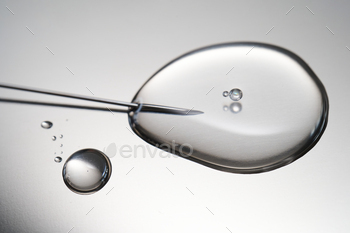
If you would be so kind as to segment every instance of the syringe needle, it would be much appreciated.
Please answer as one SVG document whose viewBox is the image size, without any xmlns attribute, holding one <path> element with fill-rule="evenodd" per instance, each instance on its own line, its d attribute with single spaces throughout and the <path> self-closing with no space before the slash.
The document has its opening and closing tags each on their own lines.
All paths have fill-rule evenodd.
<svg viewBox="0 0 350 233">
<path fill-rule="evenodd" d="M 54 91 L 36 88 L 27 87 L 18 85 L 2 83 L 0 83 L 0 87 L 17 90 L 37 93 L 57 96 L 77 99 L 96 102 L 103 103 L 111 104 L 121 106 L 128 107 L 134 110 L 138 109 L 141 104 L 113 100 L 96 97 L 93 97 L 81 95 Z M 168 106 L 149 104 L 143 103 L 140 111 L 154 112 L 174 114 L 187 115 L 194 115 L 203 113 L 203 112 L 196 110 L 181 108 Z"/>
</svg>

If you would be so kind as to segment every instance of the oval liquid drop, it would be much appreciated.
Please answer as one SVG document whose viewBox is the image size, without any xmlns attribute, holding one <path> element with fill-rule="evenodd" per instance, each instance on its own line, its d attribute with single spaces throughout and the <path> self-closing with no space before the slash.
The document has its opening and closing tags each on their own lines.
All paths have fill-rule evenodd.
<svg viewBox="0 0 350 233">
<path fill-rule="evenodd" d="M 41 127 L 45 129 L 50 129 L 53 125 L 53 123 L 49 121 L 44 121 L 41 123 Z"/>
<path fill-rule="evenodd" d="M 60 163 L 62 160 L 62 158 L 58 156 L 54 158 L 54 160 L 56 163 Z"/>
<path fill-rule="evenodd" d="M 241 42 L 217 45 L 204 48 L 188 53 L 176 59 L 163 67 L 147 81 L 134 98 L 133 102 L 157 104 L 199 110 L 205 113 L 197 115 L 175 115 L 137 111 L 128 117 L 130 124 L 135 133 L 154 146 L 159 144 L 162 149 L 168 149 L 175 144 L 175 151 L 168 151 L 210 167 L 221 170 L 238 173 L 256 173 L 272 170 L 290 163 L 307 153 L 317 142 L 326 128 L 328 113 L 328 98 L 324 87 L 313 71 L 303 60 L 293 53 L 282 48 L 266 44 Z M 223 92 L 237 88 L 243 92 L 245 97 L 236 102 L 223 96 Z M 234 69 L 227 73 L 233 65 Z M 231 111 L 226 111 L 228 105 Z"/>
</svg>

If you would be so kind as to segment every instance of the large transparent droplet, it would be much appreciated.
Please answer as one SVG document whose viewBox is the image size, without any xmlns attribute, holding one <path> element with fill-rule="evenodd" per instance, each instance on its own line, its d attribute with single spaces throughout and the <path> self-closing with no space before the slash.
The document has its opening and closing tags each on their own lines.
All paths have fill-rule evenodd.
<svg viewBox="0 0 350 233">
<path fill-rule="evenodd" d="M 111 173 L 111 164 L 107 156 L 103 152 L 93 149 L 84 149 L 74 153 L 69 157 L 64 165 L 63 170 L 63 177 L 64 181 L 68 188 L 77 193 L 82 194 L 87 194 L 95 192 L 99 190 L 106 184 L 110 177 Z"/>
<path fill-rule="evenodd" d="M 268 171 L 290 163 L 308 152 L 318 141 L 326 127 L 328 112 L 328 98 L 324 87 L 313 71 L 301 58 L 289 51 L 275 46 L 256 43 L 231 43 L 204 48 L 184 55 L 168 64 L 158 71 L 138 92 L 132 101 L 193 109 L 203 111 L 205 114 L 193 115 L 176 115 L 145 112 L 141 111 L 129 116 L 129 121 L 132 128 L 141 138 L 153 145 L 170 145 L 166 148 L 176 148 L 172 152 L 204 165 L 221 170 L 240 173 L 252 173 Z M 234 90 L 237 86 L 241 92 L 235 90 L 232 98 L 223 98 L 223 91 Z M 226 76 L 227 71 L 235 67 L 234 76 Z M 175 147 L 170 146 L 175 142 Z"/>
</svg>

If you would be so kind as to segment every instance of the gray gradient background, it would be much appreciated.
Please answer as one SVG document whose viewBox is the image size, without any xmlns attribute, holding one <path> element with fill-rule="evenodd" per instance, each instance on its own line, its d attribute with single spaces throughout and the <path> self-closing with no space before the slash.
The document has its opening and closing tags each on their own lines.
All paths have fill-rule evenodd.
<svg viewBox="0 0 350 233">
<path fill-rule="evenodd" d="M 87 87 L 98 97 L 130 101 L 139 88 L 155 71 L 174 58 L 193 49 L 212 44 L 235 41 L 256 41 L 274 44 L 292 50 L 306 61 L 325 85 L 330 101 L 329 125 L 319 143 L 306 156 L 287 166 L 264 174 L 244 175 L 221 172 L 169 154 L 166 159 L 158 150 L 154 159 L 148 154 L 124 159 L 119 152 L 121 145 L 147 145 L 143 140 L 130 132 L 126 114 L 27 105 L 0 103 L 0 232 L 174 232 L 318 232 L 350 232 L 350 201 L 349 142 L 350 131 L 348 122 L 349 107 L 350 18 L 349 14 L 350 2 L 344 1 L 102 1 L 0 1 L 0 82 L 4 82 L 92 96 Z M 103 149 L 112 143 L 116 144 L 118 152 L 111 160 L 113 168 L 112 178 L 103 189 L 92 195 L 78 195 L 70 191 L 63 182 L 61 175 L 63 163 L 58 164 L 53 161 L 55 153 L 61 153 L 64 161 L 72 153 L 83 148 Z M 83 102 L 1 89 L 0 97 L 71 103 Z M 50 120 L 55 124 L 49 131 L 39 127 L 42 120 Z M 64 138 L 53 142 L 50 136 L 63 134 Z"/>
</svg>

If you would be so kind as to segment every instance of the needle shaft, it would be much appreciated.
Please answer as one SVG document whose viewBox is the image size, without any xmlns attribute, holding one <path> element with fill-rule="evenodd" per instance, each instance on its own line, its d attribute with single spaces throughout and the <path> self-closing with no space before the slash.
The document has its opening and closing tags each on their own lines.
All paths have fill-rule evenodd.
<svg viewBox="0 0 350 233">
<path fill-rule="evenodd" d="M 104 103 L 113 104 L 121 106 L 131 107 L 135 108 L 139 105 L 135 103 L 130 103 L 121 101 L 117 101 L 106 99 L 95 97 L 91 97 L 82 95 L 66 93 L 48 90 L 41 89 L 37 88 L 24 87 L 24 86 L 10 84 L 0 83 L 0 87 L 30 92 L 45 94 L 63 97 L 72 98 L 77 99 L 90 101 Z"/>
</svg>

